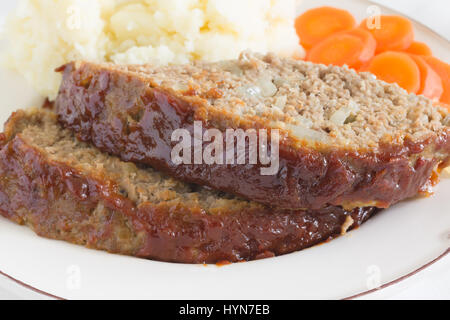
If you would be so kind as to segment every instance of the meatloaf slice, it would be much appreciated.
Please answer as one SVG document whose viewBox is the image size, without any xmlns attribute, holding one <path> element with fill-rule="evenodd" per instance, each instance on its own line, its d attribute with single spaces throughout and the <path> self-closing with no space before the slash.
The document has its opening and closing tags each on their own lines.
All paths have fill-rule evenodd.
<svg viewBox="0 0 450 320">
<path fill-rule="evenodd" d="M 357 227 L 379 209 L 373 208 L 360 208 L 348 211 L 335 207 L 328 207 L 315 211 L 293 211 L 269 208 L 237 197 L 179 181 L 153 169 L 140 167 L 120 160 L 76 139 L 71 131 L 62 129 L 57 122 L 56 115 L 48 111 L 35 109 L 15 112 L 8 122 L 1 140 L 0 163 L 0 213 L 7 218 L 30 227 L 41 236 L 63 240 L 111 252 L 158 260 L 185 263 L 213 263 L 225 260 L 234 262 L 284 254 L 308 247 L 338 235 L 350 228 Z"/>
<path fill-rule="evenodd" d="M 368 73 L 359 74 L 346 68 L 320 65 L 266 55 L 244 53 L 239 60 L 166 67 L 130 66 L 76 62 L 61 68 L 63 80 L 55 105 L 61 124 L 75 131 L 81 140 L 90 141 L 101 150 L 120 156 L 123 160 L 145 163 L 184 181 L 201 184 L 275 207 L 294 209 L 307 208 L 317 209 L 330 205 L 340 205 L 348 209 L 365 206 L 388 207 L 395 202 L 415 196 L 426 188 L 434 169 L 448 164 L 450 157 L 450 118 L 448 112 L 424 97 L 410 94 L 398 87 L 378 80 Z M 204 128 L 218 128 L 226 138 L 226 129 L 280 129 L 279 169 L 275 175 L 261 176 L 261 161 L 254 165 L 218 164 L 175 164 L 171 158 L 171 151 L 176 143 L 171 140 L 174 129 L 185 128 L 194 136 L 193 121 L 201 121 Z"/>
</svg>

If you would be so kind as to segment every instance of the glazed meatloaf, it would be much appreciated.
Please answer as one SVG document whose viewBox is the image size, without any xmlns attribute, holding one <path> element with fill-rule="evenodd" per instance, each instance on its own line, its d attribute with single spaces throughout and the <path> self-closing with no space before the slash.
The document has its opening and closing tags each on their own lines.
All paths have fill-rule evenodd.
<svg viewBox="0 0 450 320">
<path fill-rule="evenodd" d="M 239 60 L 214 63 L 198 63 L 180 66 L 159 67 L 143 66 L 122 66 L 84 62 L 75 62 L 62 67 L 63 80 L 55 105 L 61 124 L 75 132 L 82 141 L 90 141 L 103 151 L 120 156 L 123 160 L 144 163 L 184 181 L 203 185 L 275 207 L 294 209 L 318 209 L 329 205 L 342 206 L 349 210 L 356 207 L 374 206 L 384 208 L 404 199 L 416 196 L 427 188 L 434 171 L 448 164 L 450 157 L 450 118 L 448 112 L 424 97 L 410 94 L 397 86 L 377 80 L 368 73 L 359 74 L 346 68 L 313 64 L 274 56 L 243 53 Z M 257 163 L 241 165 L 231 162 L 208 164 L 197 164 L 189 157 L 191 164 L 179 164 L 172 161 L 171 152 L 176 144 L 172 138 L 175 129 L 184 128 L 194 137 L 195 121 L 200 122 L 204 131 L 211 128 L 220 130 L 225 141 L 227 129 L 266 129 L 272 138 L 274 129 L 279 129 L 279 166 L 275 174 L 262 175 L 261 168 L 267 167 L 258 159 Z M 270 142 L 266 148 L 268 156 L 275 149 Z M 249 138 L 245 145 L 249 152 Z"/>
<path fill-rule="evenodd" d="M 181 182 L 152 169 L 124 162 L 76 139 L 72 132 L 61 128 L 57 122 L 56 115 L 42 109 L 15 112 L 7 123 L 1 140 L 0 163 L 0 213 L 8 219 L 28 226 L 41 236 L 63 240 L 111 252 L 165 261 L 185 263 L 213 263 L 225 260 L 233 262 L 267 257 L 288 253 L 311 246 L 345 232 L 350 228 L 357 227 L 379 209 L 373 208 L 364 208 L 348 211 L 335 207 L 328 207 L 315 211 L 272 210 L 265 206 L 206 188 Z"/>
</svg>

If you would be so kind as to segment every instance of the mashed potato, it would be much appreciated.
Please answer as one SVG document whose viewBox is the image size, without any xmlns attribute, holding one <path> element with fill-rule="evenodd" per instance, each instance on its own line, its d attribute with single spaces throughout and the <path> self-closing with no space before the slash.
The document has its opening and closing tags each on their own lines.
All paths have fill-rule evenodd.
<svg viewBox="0 0 450 320">
<path fill-rule="evenodd" d="M 242 50 L 249 49 L 264 53 L 270 51 L 286 56 L 302 57 L 304 53 L 294 28 L 295 8 L 295 0 L 84 0 L 20 0 L 17 9 L 10 15 L 5 28 L 8 45 L 7 54 L 2 59 L 6 65 L 17 70 L 31 82 L 40 93 L 52 99 L 56 96 L 60 81 L 60 75 L 53 72 L 55 68 L 71 60 L 80 59 L 138 64 L 143 63 L 161 64 L 184 63 L 196 59 L 213 61 L 236 58 Z"/>
</svg>

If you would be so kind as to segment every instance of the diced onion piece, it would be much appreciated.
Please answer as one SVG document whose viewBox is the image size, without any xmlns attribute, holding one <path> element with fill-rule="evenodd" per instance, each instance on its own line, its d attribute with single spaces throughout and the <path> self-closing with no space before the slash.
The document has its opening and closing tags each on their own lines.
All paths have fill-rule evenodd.
<svg viewBox="0 0 450 320">
<path fill-rule="evenodd" d="M 245 98 L 259 98 L 261 95 L 261 88 L 260 88 L 257 86 L 250 86 L 246 85 L 248 86 L 243 86 L 238 88 L 237 91 Z"/>
<path fill-rule="evenodd" d="M 344 106 L 334 112 L 330 118 L 330 121 L 334 123 L 334 124 L 338 126 L 343 125 L 348 117 L 353 113 L 353 114 L 359 111 L 359 106 L 352 100 L 350 100 L 347 106 Z"/>
<path fill-rule="evenodd" d="M 270 78 L 264 77 L 260 77 L 257 82 L 257 86 L 261 89 L 261 93 L 263 97 L 272 97 L 277 93 L 278 89 L 274 84 Z"/>
<path fill-rule="evenodd" d="M 233 61 L 221 61 L 223 62 L 219 62 L 220 67 L 225 71 L 227 71 L 233 74 L 238 76 L 242 76 L 244 72 L 243 71 L 237 63 Z"/>
<path fill-rule="evenodd" d="M 305 140 L 317 142 L 325 142 L 328 138 L 328 137 L 325 133 L 321 132 L 297 125 L 286 124 L 286 129 L 288 129 L 294 137 L 299 139 L 301 140 Z"/>
</svg>

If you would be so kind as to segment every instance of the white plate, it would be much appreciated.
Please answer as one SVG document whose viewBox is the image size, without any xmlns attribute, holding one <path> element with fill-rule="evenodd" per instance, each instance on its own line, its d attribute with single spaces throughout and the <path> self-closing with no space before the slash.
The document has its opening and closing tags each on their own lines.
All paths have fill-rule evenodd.
<svg viewBox="0 0 450 320">
<path fill-rule="evenodd" d="M 25 284 L 54 296 L 71 299 L 85 298 L 174 299 L 291 299 L 314 298 L 343 298 L 356 295 L 377 287 L 383 287 L 422 268 L 437 258 L 443 258 L 449 250 L 450 236 L 450 180 L 444 180 L 436 189 L 435 196 L 425 199 L 404 202 L 376 216 L 360 228 L 332 242 L 299 252 L 275 258 L 220 267 L 214 266 L 171 264 L 138 259 L 91 250 L 63 242 L 40 238 L 28 229 L 0 219 L 0 271 Z M 0 69 L 0 122 L 5 121 L 12 110 L 38 104 L 42 101 L 19 76 Z M 438 57 L 450 57 L 450 44 L 424 26 L 415 24 L 417 39 L 426 41 Z M 364 18 L 369 2 L 352 0 L 327 1 L 308 0 L 298 10 L 327 4 L 348 9 L 359 19 Z M 382 7 L 382 12 L 388 14 L 393 12 Z"/>
</svg>

